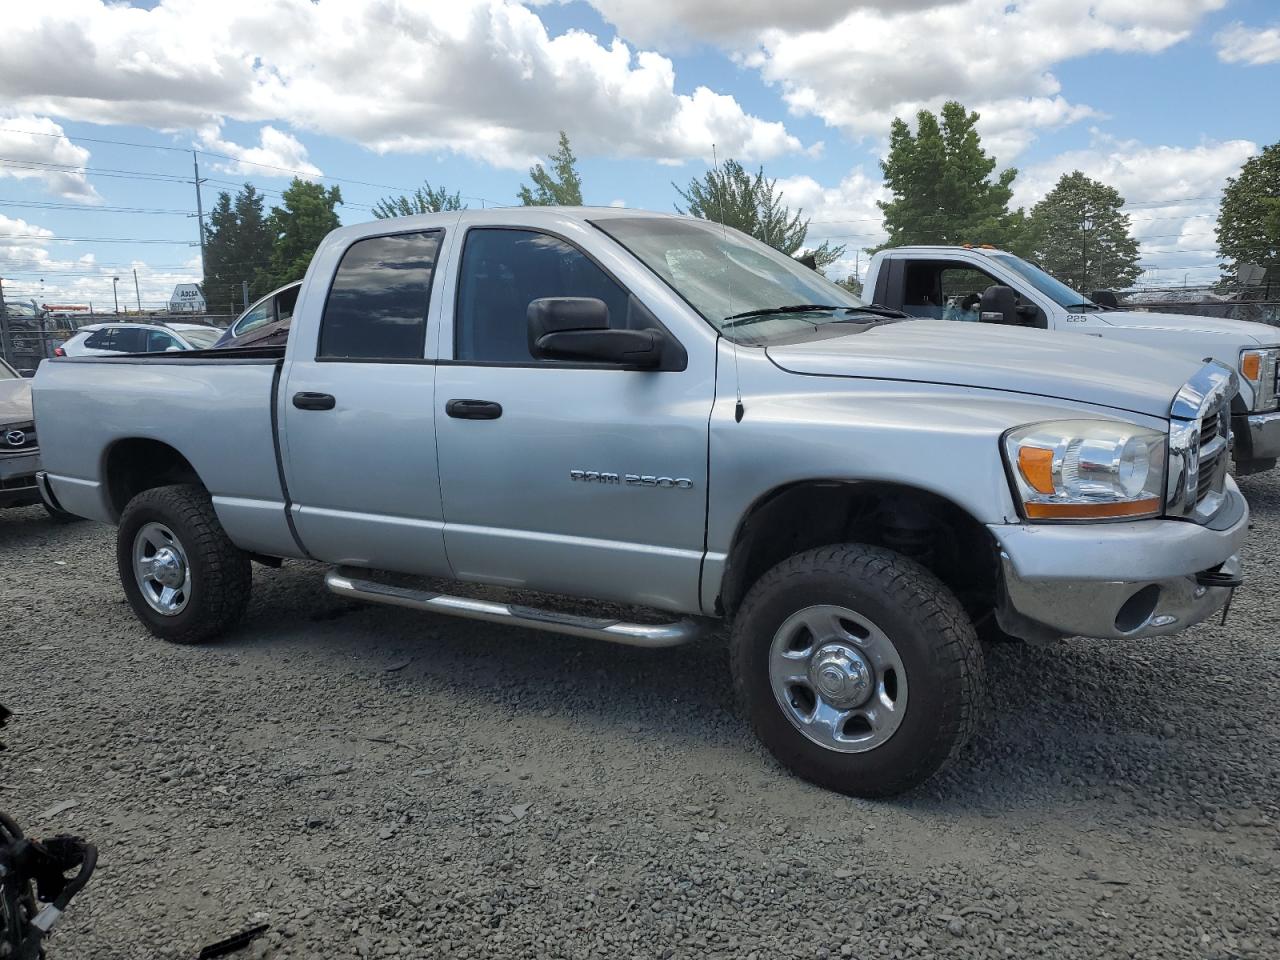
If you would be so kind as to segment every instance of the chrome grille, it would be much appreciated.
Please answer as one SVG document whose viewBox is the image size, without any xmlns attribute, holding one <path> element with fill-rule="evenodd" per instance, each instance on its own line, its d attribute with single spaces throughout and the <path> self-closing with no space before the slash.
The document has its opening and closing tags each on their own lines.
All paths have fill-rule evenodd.
<svg viewBox="0 0 1280 960">
<path fill-rule="evenodd" d="M 1171 408 L 1167 513 L 1205 524 L 1215 515 L 1225 501 L 1226 480 L 1230 454 L 1230 405 L 1239 385 L 1233 372 L 1221 364 L 1210 362 L 1180 390 Z"/>
</svg>

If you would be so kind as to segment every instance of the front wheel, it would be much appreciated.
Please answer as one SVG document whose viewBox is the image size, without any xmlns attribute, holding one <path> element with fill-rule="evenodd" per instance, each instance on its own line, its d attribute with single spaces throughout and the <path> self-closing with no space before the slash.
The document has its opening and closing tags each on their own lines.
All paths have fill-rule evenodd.
<svg viewBox="0 0 1280 960">
<path fill-rule="evenodd" d="M 232 544 L 216 517 L 208 492 L 196 485 L 173 485 L 148 489 L 132 499 L 123 512 L 117 534 L 117 559 L 120 578 L 132 610 L 154 635 L 174 643 L 191 644 L 215 638 L 234 626 L 246 608 L 252 584 L 249 556 Z"/>
<path fill-rule="evenodd" d="M 959 602 L 943 583 L 921 565 L 885 549 L 856 543 L 817 548 L 790 558 L 766 573 L 750 590 L 735 619 L 732 641 L 732 667 L 736 693 L 758 736 L 778 760 L 804 779 L 840 792 L 861 797 L 883 797 L 903 792 L 929 779 L 964 744 L 976 724 L 984 696 L 984 669 L 980 644 Z"/>
</svg>

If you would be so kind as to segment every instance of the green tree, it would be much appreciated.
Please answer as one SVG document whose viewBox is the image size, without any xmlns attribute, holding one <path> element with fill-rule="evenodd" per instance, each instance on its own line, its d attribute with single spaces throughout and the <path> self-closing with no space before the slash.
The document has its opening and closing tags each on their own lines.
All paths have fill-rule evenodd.
<svg viewBox="0 0 1280 960">
<path fill-rule="evenodd" d="M 334 207 L 342 202 L 340 190 L 337 186 L 326 189 L 320 185 L 295 178 L 283 194 L 283 206 L 274 207 L 268 220 L 274 237 L 270 258 L 258 278 L 261 288 L 271 289 L 302 278 L 321 240 L 340 223 Z"/>
<path fill-rule="evenodd" d="M 558 149 L 550 158 L 551 172 L 547 171 L 540 162 L 528 171 L 534 186 L 522 185 L 517 196 L 524 206 L 552 206 L 556 205 L 577 206 L 582 204 L 581 178 L 576 169 L 577 160 L 571 149 L 569 139 L 564 131 L 560 131 Z"/>
<path fill-rule="evenodd" d="M 1043 268 L 1066 284 L 1087 294 L 1092 289 L 1125 289 L 1140 276 L 1138 245 L 1131 235 L 1129 217 L 1120 211 L 1125 201 L 1115 189 L 1088 177 L 1078 170 L 1063 175 L 1051 191 L 1032 208 L 1026 222 L 1025 247 Z"/>
<path fill-rule="evenodd" d="M 718 167 L 708 171 L 703 177 L 691 180 L 686 189 L 672 184 L 684 202 L 685 208 L 676 205 L 677 212 L 724 224 L 756 238 L 790 256 L 811 252 L 820 271 L 844 255 L 844 245 L 834 247 L 825 241 L 817 247 L 805 249 L 805 245 L 810 220 L 802 218 L 802 208 L 794 213 L 786 206 L 774 180 L 766 179 L 762 166 L 752 175 L 736 160 L 727 159 Z"/>
<path fill-rule="evenodd" d="M 1224 271 L 1233 275 L 1241 264 L 1255 263 L 1267 269 L 1266 278 L 1270 286 L 1280 279 L 1280 142 L 1264 148 L 1261 153 L 1245 162 L 1238 176 L 1227 180 L 1216 226 L 1217 243 Z"/>
<path fill-rule="evenodd" d="M 443 187 L 433 188 L 429 181 L 424 181 L 424 185 L 418 188 L 410 195 L 391 196 L 382 199 L 374 206 L 372 211 L 375 218 L 382 219 L 445 211 L 453 211 L 465 209 L 460 192 L 450 193 Z"/>
<path fill-rule="evenodd" d="M 991 180 L 997 161 L 984 152 L 975 126 L 980 116 L 954 101 L 945 103 L 938 117 L 926 110 L 918 112 L 916 133 L 899 117 L 891 124 L 889 152 L 881 167 L 893 199 L 880 203 L 889 237 L 884 247 L 914 244 L 990 243 L 1010 249 L 1018 248 L 1023 217 L 1021 210 L 1011 213 L 1008 207 L 1017 170 L 1007 169 Z"/>
<path fill-rule="evenodd" d="M 233 199 L 227 191 L 221 192 L 210 213 L 205 228 L 205 247 L 204 252 L 205 274 L 203 293 L 212 310 L 228 310 L 232 312 L 243 308 L 243 281 L 250 280 L 250 298 L 265 292 L 257 283 L 256 274 L 268 261 L 274 236 L 265 216 L 263 195 L 247 182 Z"/>
</svg>

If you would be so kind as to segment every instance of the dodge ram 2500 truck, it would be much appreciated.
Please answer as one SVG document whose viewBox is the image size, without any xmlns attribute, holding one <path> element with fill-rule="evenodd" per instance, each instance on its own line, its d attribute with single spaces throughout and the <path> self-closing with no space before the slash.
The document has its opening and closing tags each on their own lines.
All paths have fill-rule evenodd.
<svg viewBox="0 0 1280 960">
<path fill-rule="evenodd" d="M 883 250 L 873 257 L 862 289 L 867 299 L 922 317 L 1014 325 L 1078 333 L 1167 349 L 1194 361 L 1213 357 L 1239 374 L 1241 389 L 1231 405 L 1235 468 L 1241 475 L 1272 469 L 1280 455 L 1280 330 L 1264 324 L 1203 316 L 1128 311 L 1095 302 L 1057 280 L 1035 264 L 992 247 L 916 246 Z M 971 328 L 953 327 L 953 336 L 964 337 Z"/>
<path fill-rule="evenodd" d="M 33 385 L 50 501 L 78 514 L 116 524 L 119 574 L 132 609 L 155 635 L 179 643 L 207 640 L 232 628 L 249 598 L 251 562 L 303 557 L 328 564 L 328 588 L 347 597 L 649 647 L 684 644 L 721 622 L 731 625 L 732 681 L 756 732 L 782 763 L 815 782 L 861 796 L 889 795 L 923 781 L 954 753 L 979 716 L 985 671 L 974 623 L 1020 637 L 1148 638 L 1178 631 L 1219 611 L 1240 581 L 1237 550 L 1246 534 L 1248 508 L 1226 469 L 1234 371 L 1157 350 L 1033 331 L 980 326 L 958 339 L 950 325 L 876 309 L 785 256 L 739 233 L 700 220 L 611 209 L 528 208 L 453 212 L 343 227 L 322 242 L 300 288 L 287 347 L 46 361 Z M 565 611 L 565 597 L 647 608 L 634 614 Z"/>
</svg>

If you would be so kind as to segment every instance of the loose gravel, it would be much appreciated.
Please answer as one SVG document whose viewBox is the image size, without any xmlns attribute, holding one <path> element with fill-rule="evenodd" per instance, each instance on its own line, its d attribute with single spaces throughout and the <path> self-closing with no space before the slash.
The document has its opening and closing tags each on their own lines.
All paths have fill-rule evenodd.
<svg viewBox="0 0 1280 960">
<path fill-rule="evenodd" d="M 789 777 L 756 744 L 732 706 L 725 643 L 654 652 L 344 602 L 326 593 L 314 564 L 255 569 L 255 595 L 242 627 L 221 644 L 190 648 L 166 645 L 146 634 L 126 608 L 114 569 L 113 530 L 86 523 L 55 525 L 38 509 L 0 512 L 0 699 L 17 714 L 0 736 L 0 805 L 34 833 L 80 832 L 101 846 L 99 872 L 50 940 L 51 958 L 194 958 L 201 946 L 262 922 L 271 930 L 236 957 L 862 958 L 906 957 L 1273 958 L 1280 956 L 1280 646 L 1276 643 L 1280 477 L 1242 480 L 1255 512 L 1247 574 L 1225 627 L 1213 621 L 1172 640 L 991 647 L 992 706 L 984 732 L 951 769 L 914 794 L 889 803 L 845 799 Z"/>
</svg>

